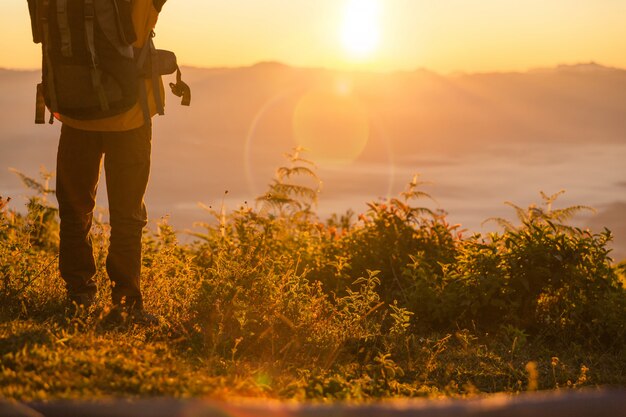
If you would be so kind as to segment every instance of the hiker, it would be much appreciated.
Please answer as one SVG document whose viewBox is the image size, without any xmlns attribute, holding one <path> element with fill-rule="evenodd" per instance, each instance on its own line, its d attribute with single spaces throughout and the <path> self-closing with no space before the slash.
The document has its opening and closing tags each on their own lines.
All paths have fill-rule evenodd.
<svg viewBox="0 0 626 417">
<path fill-rule="evenodd" d="M 34 41 L 42 44 L 43 58 L 42 82 L 37 89 L 36 123 L 44 123 L 46 106 L 50 111 L 50 124 L 57 118 L 62 124 L 57 157 L 57 174 L 56 189 L 60 218 L 60 242 L 59 267 L 61 276 L 65 282 L 70 303 L 87 308 L 93 303 L 96 292 L 96 269 L 90 235 L 101 163 L 103 158 L 109 206 L 111 233 L 106 269 L 112 284 L 112 313 L 121 317 L 126 313 L 137 320 L 154 318 L 144 311 L 140 282 L 142 232 L 147 223 L 147 215 L 144 199 L 150 171 L 152 116 L 163 113 L 164 93 L 161 75 L 177 72 L 177 83 L 170 85 L 174 94 L 183 98 L 183 104 L 190 105 L 190 90 L 182 81 L 175 57 L 171 52 L 156 50 L 152 40 L 158 16 L 166 0 L 28 0 Z"/>
</svg>

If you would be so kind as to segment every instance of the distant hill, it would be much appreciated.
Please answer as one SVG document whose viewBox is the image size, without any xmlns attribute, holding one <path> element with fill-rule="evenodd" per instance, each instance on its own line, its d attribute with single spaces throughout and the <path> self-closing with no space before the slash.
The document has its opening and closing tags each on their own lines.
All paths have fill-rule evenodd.
<svg viewBox="0 0 626 417">
<path fill-rule="evenodd" d="M 231 206 L 251 200 L 265 188 L 285 152 L 297 144 L 294 134 L 294 110 L 311 91 L 333 92 L 349 96 L 368 117 L 369 140 L 354 163 L 346 165 L 320 164 L 320 173 L 324 182 L 320 212 L 342 211 L 350 207 L 362 212 L 365 200 L 398 192 L 416 171 L 435 184 L 428 189 L 455 222 L 461 222 L 474 230 L 481 230 L 480 221 L 492 215 L 513 215 L 501 202 L 508 200 L 524 205 L 538 199 L 538 191 L 554 192 L 562 188 L 568 189 L 562 204 L 577 203 L 594 205 L 602 211 L 598 217 L 618 233 L 616 247 L 618 256 L 626 256 L 626 234 L 623 217 L 614 212 L 626 202 L 623 184 L 626 172 L 626 70 L 589 63 L 520 72 L 441 75 L 427 70 L 380 73 L 290 67 L 280 63 L 268 62 L 241 68 L 183 68 L 184 76 L 193 89 L 192 108 L 180 108 L 175 97 L 168 93 L 167 116 L 155 121 L 153 174 L 148 198 L 153 214 L 171 213 L 172 222 L 183 227 L 205 215 L 194 205 L 199 200 L 213 205 L 220 200 L 224 189 L 230 190 L 228 202 Z M 33 126 L 34 87 L 41 74 L 37 71 L 0 70 L 0 147 L 0 195 L 22 193 L 16 178 L 5 169 L 10 166 L 33 175 L 42 163 L 53 169 L 58 127 Z M 327 114 L 327 142 L 339 146 L 346 141 L 343 116 Z"/>
</svg>

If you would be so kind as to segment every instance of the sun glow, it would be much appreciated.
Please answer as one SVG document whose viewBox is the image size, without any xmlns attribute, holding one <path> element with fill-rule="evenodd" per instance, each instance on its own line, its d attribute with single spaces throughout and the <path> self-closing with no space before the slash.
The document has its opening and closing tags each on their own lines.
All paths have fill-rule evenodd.
<svg viewBox="0 0 626 417">
<path fill-rule="evenodd" d="M 350 164 L 356 160 L 363 151 L 368 141 L 370 131 L 368 115 L 364 106 L 354 97 L 350 93 L 351 88 L 349 82 L 339 81 L 335 86 L 321 86 L 310 91 L 301 97 L 294 111 L 293 126 L 294 136 L 298 145 L 308 150 L 312 159 L 325 166 L 334 166 Z"/>
<path fill-rule="evenodd" d="M 378 48 L 380 41 L 380 5 L 378 0 L 349 0 L 346 6 L 345 15 L 341 35 L 342 45 L 349 54 L 357 58 L 363 58 L 369 55 Z"/>
</svg>

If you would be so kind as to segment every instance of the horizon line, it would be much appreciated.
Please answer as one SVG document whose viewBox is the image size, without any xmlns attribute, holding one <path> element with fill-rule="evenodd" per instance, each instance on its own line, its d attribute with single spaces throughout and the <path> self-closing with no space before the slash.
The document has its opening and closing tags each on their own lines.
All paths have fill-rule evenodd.
<svg viewBox="0 0 626 417">
<path fill-rule="evenodd" d="M 585 68 L 585 67 L 617 71 L 625 71 L 626 68 L 617 67 L 603 64 L 593 60 L 587 61 L 579 61 L 572 63 L 559 63 L 549 66 L 539 66 L 529 67 L 525 69 L 511 70 L 482 70 L 478 71 L 458 70 L 450 71 L 446 72 L 433 70 L 426 67 L 417 67 L 413 69 L 384 70 L 364 69 L 348 69 L 332 67 L 318 66 L 299 66 L 276 60 L 261 60 L 251 64 L 247 64 L 235 66 L 204 66 L 181 64 L 181 68 L 187 68 L 197 70 L 228 70 L 247 69 L 262 66 L 268 66 L 272 65 L 295 69 L 328 71 L 350 73 L 395 74 L 421 72 L 426 72 L 438 75 L 448 76 L 467 75 L 504 74 L 519 74 L 562 69 Z M 41 67 L 32 67 L 16 68 L 0 66 L 0 71 L 26 72 L 41 71 Z"/>
</svg>

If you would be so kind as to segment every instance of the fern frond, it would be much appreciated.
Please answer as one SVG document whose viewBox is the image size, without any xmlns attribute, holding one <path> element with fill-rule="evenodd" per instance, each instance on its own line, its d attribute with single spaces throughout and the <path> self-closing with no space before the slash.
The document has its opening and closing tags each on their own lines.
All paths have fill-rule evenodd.
<svg viewBox="0 0 626 417">
<path fill-rule="evenodd" d="M 527 212 L 527 221 L 532 221 L 536 219 L 545 219 L 549 217 L 546 212 L 542 209 L 533 204 L 532 204 L 528 207 Z"/>
<path fill-rule="evenodd" d="M 369 211 L 378 212 L 380 204 L 376 202 L 369 202 L 365 204 L 368 206 L 369 210 Z"/>
<path fill-rule="evenodd" d="M 407 187 L 404 191 L 400 193 L 403 198 L 407 201 L 411 199 L 426 198 L 430 199 L 434 201 L 434 200 L 428 193 L 416 190 L 418 187 L 430 183 L 423 181 L 419 181 L 419 174 L 415 174 L 411 181 L 407 186 Z"/>
<path fill-rule="evenodd" d="M 410 190 L 412 191 L 403 192 L 402 194 L 406 201 L 413 199 L 425 198 L 434 201 L 432 202 L 436 202 L 436 200 L 428 193 L 421 191 L 416 191 Z"/>
<path fill-rule="evenodd" d="M 299 208 L 301 206 L 300 202 L 292 198 L 285 194 L 277 193 L 269 193 L 269 192 L 264 195 L 257 197 L 256 201 L 266 203 L 272 207 L 279 208 L 283 207 L 287 205 L 291 205 Z"/>
<path fill-rule="evenodd" d="M 504 204 L 509 206 L 513 208 L 516 212 L 518 218 L 521 222 L 525 222 L 529 220 L 530 207 L 528 211 L 520 207 L 509 201 L 506 201 Z"/>
<path fill-rule="evenodd" d="M 30 189 L 35 191 L 39 194 L 44 195 L 49 194 L 53 194 L 55 190 L 48 189 L 45 185 L 38 181 L 33 178 L 26 175 L 14 168 L 9 168 L 9 171 L 17 175 L 25 186 Z"/>
<path fill-rule="evenodd" d="M 292 176 L 303 175 L 313 178 L 317 180 L 319 179 L 316 173 L 311 168 L 300 166 L 296 166 L 294 167 L 281 167 L 277 169 L 277 176 L 282 179 L 288 179 L 292 177 Z"/>
<path fill-rule="evenodd" d="M 492 217 L 485 220 L 481 223 L 481 226 L 483 226 L 489 222 L 494 222 L 496 223 L 506 231 L 511 232 L 516 230 L 515 226 L 509 221 L 503 218 L 497 217 Z"/>
<path fill-rule="evenodd" d="M 292 195 L 295 196 L 307 198 L 313 201 L 317 200 L 317 191 L 309 187 L 304 186 L 295 184 L 276 183 L 271 187 L 274 193 L 276 193 L 288 196 Z"/>
<path fill-rule="evenodd" d="M 422 207 L 414 207 L 410 209 L 410 212 L 413 217 L 419 217 L 416 215 L 428 215 L 434 217 L 436 216 L 436 213 L 432 210 L 428 208 Z"/>
<path fill-rule="evenodd" d="M 564 221 L 570 219 L 582 211 L 589 211 L 595 213 L 598 211 L 592 207 L 583 205 L 576 205 L 560 209 L 554 210 L 549 213 L 549 218 L 559 221 Z"/>
<path fill-rule="evenodd" d="M 556 193 L 553 194 L 549 196 L 543 191 L 540 191 L 540 194 L 548 211 L 551 211 L 552 203 L 557 200 L 559 196 L 563 195 L 565 192 L 564 188 Z"/>
<path fill-rule="evenodd" d="M 307 159 L 301 157 L 300 154 L 307 151 L 308 150 L 302 147 L 297 147 L 295 148 L 294 148 L 292 153 L 286 153 L 282 154 L 286 157 L 287 160 L 293 164 L 300 163 L 302 163 L 315 167 L 315 163 Z"/>
<path fill-rule="evenodd" d="M 403 202 L 396 198 L 392 198 L 390 201 L 390 204 L 397 207 L 404 212 L 409 212 L 410 210 L 410 206 L 404 202 Z"/>
<path fill-rule="evenodd" d="M 420 181 L 419 178 L 419 174 L 415 174 L 411 181 L 408 185 L 409 188 L 415 188 L 422 185 L 431 184 L 431 182 L 425 181 Z"/>
</svg>

